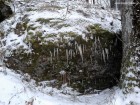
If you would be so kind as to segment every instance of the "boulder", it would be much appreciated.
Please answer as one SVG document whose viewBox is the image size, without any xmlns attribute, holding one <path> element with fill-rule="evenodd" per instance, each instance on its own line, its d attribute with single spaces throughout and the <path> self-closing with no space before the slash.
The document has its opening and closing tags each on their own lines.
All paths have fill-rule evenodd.
<svg viewBox="0 0 140 105">
<path fill-rule="evenodd" d="M 4 2 L 0 1 L 0 22 L 1 22 L 10 17 L 13 13 L 11 8 L 9 7 L 11 6 L 6 5 Z"/>
<path fill-rule="evenodd" d="M 28 53 L 26 48 L 25 50 L 22 46 L 14 51 L 11 57 L 7 57 L 6 63 L 7 67 L 11 68 L 18 71 L 19 70 L 25 73 L 29 73 L 33 79 L 37 81 L 52 80 L 56 80 L 55 86 L 59 88 L 63 84 L 67 83 L 70 86 L 82 93 L 87 93 L 92 92 L 96 89 L 97 90 L 102 90 L 106 88 L 109 88 L 117 84 L 119 80 L 121 64 L 122 54 L 122 43 L 120 39 L 121 37 L 121 33 L 112 33 L 108 31 L 103 29 L 97 24 L 88 26 L 86 31 L 84 37 L 73 32 L 67 32 L 50 34 L 43 36 L 43 32 L 36 31 L 35 33 L 29 31 L 35 29 L 35 28 L 27 26 L 23 22 L 24 30 L 20 30 L 23 31 L 28 29 L 28 34 L 24 42 L 29 45 L 30 43 L 32 52 Z M 45 40 L 49 38 L 56 38 L 56 41 Z"/>
</svg>

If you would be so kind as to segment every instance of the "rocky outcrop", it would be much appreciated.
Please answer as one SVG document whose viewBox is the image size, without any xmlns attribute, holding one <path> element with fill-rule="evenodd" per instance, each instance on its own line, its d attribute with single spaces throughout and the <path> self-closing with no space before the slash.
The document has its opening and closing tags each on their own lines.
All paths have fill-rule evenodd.
<svg viewBox="0 0 140 105">
<path fill-rule="evenodd" d="M 0 22 L 4 21 L 7 17 L 8 19 L 10 15 L 11 16 L 13 13 L 10 7 L 11 6 L 6 5 L 4 2 L 0 1 Z"/>
<path fill-rule="evenodd" d="M 28 34 L 24 42 L 31 47 L 32 52 L 28 53 L 26 48 L 25 50 L 22 46 L 13 52 L 12 56 L 8 57 L 6 63 L 8 67 L 17 70 L 21 70 L 22 72 L 29 73 L 32 77 L 38 81 L 47 80 L 56 80 L 55 86 L 60 88 L 62 84 L 67 83 L 68 85 L 73 87 L 79 91 L 83 93 L 88 93 L 97 89 L 101 90 L 110 87 L 114 86 L 118 81 L 120 73 L 121 61 L 122 53 L 122 47 L 120 39 L 121 34 L 112 33 L 103 29 L 98 25 L 88 26 L 84 37 L 73 32 L 66 32 L 54 34 L 49 34 L 43 37 L 43 32 L 37 31 L 33 32 L 30 30 L 34 30 L 37 27 L 29 26 L 25 23 L 18 23 L 19 26 L 24 28 L 15 29 L 15 34 L 16 32 L 20 33 L 26 30 Z M 52 41 L 46 40 L 49 38 L 56 38 L 56 41 Z"/>
</svg>

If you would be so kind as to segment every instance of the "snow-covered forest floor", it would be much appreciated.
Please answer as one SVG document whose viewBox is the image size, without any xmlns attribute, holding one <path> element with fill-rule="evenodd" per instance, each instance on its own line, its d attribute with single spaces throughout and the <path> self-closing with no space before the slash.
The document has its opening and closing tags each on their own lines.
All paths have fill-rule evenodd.
<svg viewBox="0 0 140 105">
<path fill-rule="evenodd" d="M 139 101 L 140 95 L 140 94 L 135 95 L 131 94 L 129 97 L 129 95 L 126 97 L 123 96 L 121 90 L 117 87 L 115 87 L 111 89 L 107 89 L 99 93 L 98 92 L 94 94 L 84 95 L 78 95 L 80 94 L 74 91 L 70 88 L 64 86 L 59 90 L 55 88 L 47 86 L 46 84 L 50 82 L 44 81 L 46 82 L 41 82 L 38 84 L 36 84 L 36 82 L 34 80 L 30 79 L 30 76 L 26 74 L 22 75 L 16 73 L 9 69 L 0 67 L 0 72 L 0 105 L 140 105 Z M 129 103 L 131 100 L 135 102 L 137 103 L 131 104 Z M 67 94 L 63 94 L 67 92 Z M 34 103 L 32 104 L 29 103 Z"/>
<path fill-rule="evenodd" d="M 30 80 L 29 76 L 27 74 L 21 75 L 14 73 L 12 70 L 4 68 L 0 68 L 0 105 L 32 105 L 32 104 L 26 104 L 33 101 L 33 104 L 34 105 L 124 105 L 119 102 L 122 101 L 120 91 L 118 88 L 108 89 L 105 90 L 99 94 L 82 95 L 78 95 L 78 93 L 74 91 L 71 90 L 73 89 L 64 86 L 61 90 L 58 90 L 54 88 L 46 86 L 45 83 L 46 82 L 39 83 L 43 85 L 37 85 L 34 80 Z M 70 94 L 63 94 L 63 92 L 67 92 L 66 91 Z"/>
<path fill-rule="evenodd" d="M 100 24 L 102 28 L 106 29 L 113 32 L 118 32 L 121 28 L 121 24 L 119 11 L 111 10 L 102 6 L 98 5 L 89 5 L 83 2 L 75 1 L 76 2 L 65 0 L 58 0 L 54 1 L 48 0 L 32 0 L 31 2 L 27 3 L 23 1 L 17 0 L 19 1 L 15 1 L 15 5 L 12 9 L 15 11 L 15 15 L 11 18 L 3 22 L 0 26 L 1 31 L 7 34 L 6 37 L 1 40 L 3 44 L 0 51 L 6 50 L 4 57 L 5 56 L 11 56 L 9 52 L 21 46 L 28 49 L 28 51 L 31 51 L 30 46 L 32 45 L 27 45 L 24 41 L 28 33 L 25 31 L 24 35 L 19 36 L 14 33 L 14 29 L 17 23 L 24 21 L 28 21 L 28 25 L 35 27 L 39 27 L 37 29 L 39 32 L 40 30 L 44 32 L 43 35 L 62 32 L 75 32 L 80 35 L 84 35 L 84 31 L 86 31 L 86 26 L 96 24 Z M 6 68 L 0 67 L 0 105 L 123 105 L 127 104 L 131 100 L 138 103 L 133 105 L 140 105 L 140 101 L 137 99 L 140 99 L 140 95 L 138 94 L 134 96 L 133 95 L 129 96 L 124 100 L 124 96 L 122 95 L 121 91 L 117 86 L 111 89 L 107 89 L 98 94 L 98 92 L 94 94 L 86 95 L 81 95 L 72 89 L 68 87 L 64 86 L 59 90 L 55 88 L 45 85 L 51 83 L 50 81 L 40 82 L 42 83 L 37 83 L 33 80 L 32 80 L 28 74 L 16 74 L 13 70 Z M 56 41 L 58 36 L 51 38 L 47 38 L 47 40 Z M 48 20 L 44 20 L 39 22 L 39 19 L 50 19 Z M 46 22 L 47 25 L 42 23 Z M 34 32 L 33 30 L 30 32 Z"/>
</svg>

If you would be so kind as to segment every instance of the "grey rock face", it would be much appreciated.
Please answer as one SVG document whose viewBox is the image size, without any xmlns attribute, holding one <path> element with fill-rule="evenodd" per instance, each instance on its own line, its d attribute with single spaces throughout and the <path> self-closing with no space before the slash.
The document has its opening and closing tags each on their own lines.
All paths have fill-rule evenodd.
<svg viewBox="0 0 140 105">
<path fill-rule="evenodd" d="M 9 6 L 5 4 L 3 3 L 5 2 L 0 1 L 0 22 L 4 21 L 5 19 L 12 15 L 13 12 L 12 11 L 10 7 L 11 6 Z"/>
<path fill-rule="evenodd" d="M 114 86 L 118 81 L 120 73 L 121 62 L 122 52 L 122 48 L 121 41 L 117 38 L 121 36 L 119 35 L 121 34 L 110 33 L 110 32 L 103 29 L 100 26 L 96 25 L 95 26 L 91 26 L 87 27 L 87 31 L 85 34 L 86 37 L 84 38 L 72 32 L 66 33 L 59 33 L 61 37 L 59 38 L 57 42 L 53 42 L 49 41 L 44 43 L 45 38 L 41 36 L 43 35 L 42 34 L 37 32 L 36 35 L 26 39 L 26 42 L 30 42 L 32 45 L 32 53 L 25 53 L 25 49 L 22 48 L 15 50 L 12 56 L 7 58 L 7 59 L 6 63 L 8 67 L 13 69 L 16 70 L 20 70 L 23 72 L 29 73 L 32 77 L 38 81 L 47 80 L 53 80 L 53 79 L 57 80 L 56 86 L 60 88 L 62 84 L 66 83 L 79 91 L 83 93 L 87 93 L 91 92 L 95 89 L 99 89 L 101 90 L 110 87 Z M 65 39 L 64 35 L 70 36 L 70 41 L 69 39 Z M 53 34 L 52 36 L 56 36 Z M 51 37 L 51 36 L 50 34 L 49 37 Z"/>
</svg>

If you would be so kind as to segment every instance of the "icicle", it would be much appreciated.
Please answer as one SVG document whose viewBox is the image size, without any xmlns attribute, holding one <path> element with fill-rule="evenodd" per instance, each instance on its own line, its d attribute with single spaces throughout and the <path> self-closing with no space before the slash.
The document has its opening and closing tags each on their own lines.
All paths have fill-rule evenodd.
<svg viewBox="0 0 140 105">
<path fill-rule="evenodd" d="M 70 52 L 71 60 L 72 58 L 73 54 L 72 56 L 73 51 L 71 49 Z"/>
<path fill-rule="evenodd" d="M 103 49 L 102 51 L 103 61 L 106 62 L 105 57 L 105 53 Z"/>
<path fill-rule="evenodd" d="M 70 50 L 68 50 L 68 54 L 70 57 Z"/>
<path fill-rule="evenodd" d="M 75 44 L 76 56 L 78 53 L 77 46 L 78 46 L 77 42 L 75 42 Z"/>
<path fill-rule="evenodd" d="M 75 52 L 73 50 L 73 57 L 75 57 Z"/>
<path fill-rule="evenodd" d="M 58 61 L 59 53 L 59 49 L 57 47 L 57 59 Z"/>
<path fill-rule="evenodd" d="M 76 56 L 78 53 L 77 48 L 75 52 L 76 52 Z"/>
<path fill-rule="evenodd" d="M 54 58 L 55 56 L 55 52 L 56 52 L 54 47 Z"/>
<path fill-rule="evenodd" d="M 98 36 L 98 41 L 100 46 L 102 47 L 102 45 L 99 37 Z"/>
<path fill-rule="evenodd" d="M 70 41 L 67 41 L 68 46 L 70 46 L 71 45 Z"/>
<path fill-rule="evenodd" d="M 70 57 L 71 59 L 71 53 L 69 49 L 68 54 Z"/>
<path fill-rule="evenodd" d="M 106 49 L 105 47 L 105 52 L 107 57 L 106 57 L 108 60 L 109 52 L 107 48 Z"/>
<path fill-rule="evenodd" d="M 83 54 L 86 50 L 85 51 L 85 46 L 84 44 L 82 50 L 83 48 L 82 52 L 83 50 Z"/>
<path fill-rule="evenodd" d="M 88 38 L 86 36 L 85 38 L 86 42 L 88 42 Z"/>
<path fill-rule="evenodd" d="M 66 49 L 66 53 L 67 63 L 68 64 L 69 57 L 69 53 L 68 49 Z"/>
<path fill-rule="evenodd" d="M 61 42 L 63 42 L 63 37 L 61 37 Z"/>
<path fill-rule="evenodd" d="M 83 63 L 83 55 L 81 45 L 80 45 L 78 47 L 77 45 L 81 58 Z"/>
</svg>

